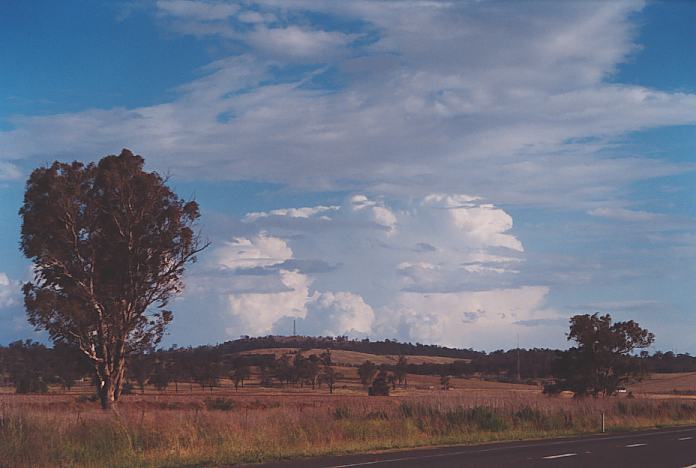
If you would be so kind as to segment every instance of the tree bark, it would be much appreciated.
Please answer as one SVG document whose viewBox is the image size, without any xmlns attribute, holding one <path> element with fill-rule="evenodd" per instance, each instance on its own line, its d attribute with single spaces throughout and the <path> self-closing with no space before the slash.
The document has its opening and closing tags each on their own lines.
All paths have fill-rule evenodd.
<svg viewBox="0 0 696 468">
<path fill-rule="evenodd" d="M 101 406 L 103 410 L 111 410 L 115 403 L 115 388 L 113 380 L 109 377 L 105 377 L 100 383 L 99 395 Z"/>
</svg>

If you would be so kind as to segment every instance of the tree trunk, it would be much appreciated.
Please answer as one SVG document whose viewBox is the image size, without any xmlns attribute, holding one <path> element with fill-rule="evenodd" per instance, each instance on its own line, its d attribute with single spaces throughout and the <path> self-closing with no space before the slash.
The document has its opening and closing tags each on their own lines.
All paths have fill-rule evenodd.
<svg viewBox="0 0 696 468">
<path fill-rule="evenodd" d="M 108 377 L 100 382 L 99 395 L 102 410 L 111 410 L 115 404 L 115 388 L 113 380 Z"/>
</svg>

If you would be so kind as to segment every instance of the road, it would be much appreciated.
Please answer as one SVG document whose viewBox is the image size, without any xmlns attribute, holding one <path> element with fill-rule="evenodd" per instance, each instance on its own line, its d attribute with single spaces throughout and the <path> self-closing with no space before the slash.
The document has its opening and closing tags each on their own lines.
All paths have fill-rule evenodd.
<svg viewBox="0 0 696 468">
<path fill-rule="evenodd" d="M 294 461 L 252 465 L 258 468 L 355 468 L 363 467 L 388 468 L 396 467 L 403 468 L 423 467 L 434 468 L 456 468 L 475 467 L 480 468 L 521 467 L 539 468 L 552 467 L 570 467 L 615 468 L 619 467 L 696 468 L 696 426 L 616 434 L 601 434 L 585 437 L 536 441 L 501 443 L 472 446 L 458 446 L 345 456 L 313 458 Z"/>
</svg>

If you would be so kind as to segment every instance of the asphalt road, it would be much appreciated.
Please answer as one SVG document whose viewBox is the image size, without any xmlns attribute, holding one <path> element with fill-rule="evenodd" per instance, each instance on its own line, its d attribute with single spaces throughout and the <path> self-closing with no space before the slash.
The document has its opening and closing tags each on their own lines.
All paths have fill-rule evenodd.
<svg viewBox="0 0 696 468">
<path fill-rule="evenodd" d="M 385 452 L 386 453 L 315 458 L 258 465 L 252 466 L 267 468 L 301 468 L 401 467 L 406 468 L 419 467 L 438 468 L 471 467 L 491 468 L 508 467 L 573 467 L 612 468 L 621 467 L 696 468 L 696 427 L 683 427 L 618 434 L 600 434 L 588 437 L 466 446 Z"/>
</svg>

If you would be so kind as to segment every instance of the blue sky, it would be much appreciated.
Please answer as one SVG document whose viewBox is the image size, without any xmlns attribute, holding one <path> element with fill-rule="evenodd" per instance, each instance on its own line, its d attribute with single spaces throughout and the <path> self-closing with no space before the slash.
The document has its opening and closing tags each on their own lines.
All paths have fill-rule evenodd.
<svg viewBox="0 0 696 468">
<path fill-rule="evenodd" d="M 105 2 L 73 0 L 59 3 L 2 2 L 0 8 L 0 161 L 0 343 L 40 336 L 25 323 L 19 286 L 29 279 L 30 264 L 18 252 L 19 210 L 25 178 L 32 169 L 57 159 L 93 161 L 127 147 L 145 157 L 149 169 L 169 174 L 176 192 L 201 202 L 201 228 L 214 244 L 187 273 L 187 290 L 173 304 L 175 315 L 166 344 L 215 343 L 247 334 L 289 333 L 294 318 L 301 333 L 382 337 L 491 350 L 513 346 L 519 333 L 522 346 L 564 346 L 569 315 L 605 311 L 622 320 L 635 319 L 657 334 L 656 348 L 696 353 L 696 188 L 696 29 L 696 6 L 691 2 L 404 2 L 230 1 L 178 0 Z"/>
</svg>

